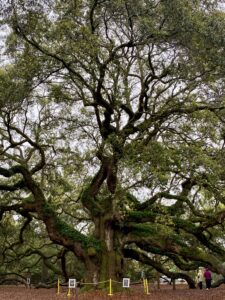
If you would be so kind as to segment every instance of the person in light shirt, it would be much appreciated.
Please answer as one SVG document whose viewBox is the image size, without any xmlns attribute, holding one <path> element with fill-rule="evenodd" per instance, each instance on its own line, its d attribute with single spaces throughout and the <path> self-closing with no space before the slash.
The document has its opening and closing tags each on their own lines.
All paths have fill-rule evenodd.
<svg viewBox="0 0 225 300">
<path fill-rule="evenodd" d="M 203 287 L 204 276 L 203 272 L 201 268 L 199 268 L 197 275 L 197 282 L 199 289 L 202 289 Z"/>
</svg>

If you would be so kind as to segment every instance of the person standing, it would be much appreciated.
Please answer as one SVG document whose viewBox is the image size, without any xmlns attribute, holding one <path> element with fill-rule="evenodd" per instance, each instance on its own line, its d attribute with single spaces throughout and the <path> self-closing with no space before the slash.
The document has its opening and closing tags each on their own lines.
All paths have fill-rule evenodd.
<svg viewBox="0 0 225 300">
<path fill-rule="evenodd" d="M 206 289 L 210 289 L 211 287 L 212 276 L 210 270 L 207 268 L 206 267 L 204 274 L 205 281 L 206 285 Z"/>
<path fill-rule="evenodd" d="M 197 283 L 200 290 L 201 288 L 202 290 L 203 286 L 204 277 L 203 272 L 201 268 L 198 270 L 197 277 Z"/>
</svg>

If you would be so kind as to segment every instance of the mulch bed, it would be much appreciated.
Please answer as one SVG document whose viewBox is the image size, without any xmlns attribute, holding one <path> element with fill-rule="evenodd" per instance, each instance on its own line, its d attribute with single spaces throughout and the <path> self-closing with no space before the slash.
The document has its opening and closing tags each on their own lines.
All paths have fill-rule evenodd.
<svg viewBox="0 0 225 300">
<path fill-rule="evenodd" d="M 188 289 L 186 285 L 180 285 L 174 291 L 171 286 L 167 285 L 165 286 L 161 286 L 160 290 L 153 286 L 151 286 L 149 292 L 151 293 L 148 295 L 144 294 L 144 292 L 141 286 L 134 289 L 129 290 L 125 290 L 121 292 L 113 294 L 112 296 L 108 296 L 105 292 L 97 291 L 82 293 L 78 291 L 78 294 L 72 294 L 68 298 L 67 293 L 65 288 L 61 290 L 58 296 L 56 289 L 33 289 L 35 288 L 28 289 L 24 287 L 18 286 L 0 286 L 0 300 L 63 300 L 67 299 L 74 300 L 138 300 L 225 300 L 225 289 L 224 285 L 219 288 L 208 290 L 192 290 Z"/>
</svg>

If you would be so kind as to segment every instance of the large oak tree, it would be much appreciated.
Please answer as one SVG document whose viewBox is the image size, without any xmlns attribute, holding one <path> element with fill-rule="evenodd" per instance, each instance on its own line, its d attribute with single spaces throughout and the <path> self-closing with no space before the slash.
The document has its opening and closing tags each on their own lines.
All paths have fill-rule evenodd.
<svg viewBox="0 0 225 300">
<path fill-rule="evenodd" d="M 95 282 L 111 278 L 118 279 L 124 275 L 124 258 L 131 258 L 154 267 L 158 271 L 174 278 L 183 277 L 194 287 L 193 279 L 184 272 L 172 273 L 160 262 L 159 257 L 167 257 L 182 271 L 194 270 L 200 266 L 208 266 L 214 271 L 225 276 L 225 269 L 221 263 L 225 259 L 224 240 L 225 197 L 224 190 L 224 124 L 225 25 L 224 13 L 218 9 L 216 1 L 191 0 L 141 0 L 136 2 L 129 0 L 105 0 L 35 1 L 16 0 L 4 5 L 1 19 L 8 25 L 9 34 L 6 44 L 8 62 L 2 67 L 0 92 L 1 110 L 1 155 L 0 180 L 1 198 L 0 210 L 2 220 L 16 213 L 21 229 L 18 239 L 23 245 L 23 233 L 32 222 L 45 227 L 48 237 L 52 242 L 73 253 L 85 268 L 85 281 Z"/>
</svg>

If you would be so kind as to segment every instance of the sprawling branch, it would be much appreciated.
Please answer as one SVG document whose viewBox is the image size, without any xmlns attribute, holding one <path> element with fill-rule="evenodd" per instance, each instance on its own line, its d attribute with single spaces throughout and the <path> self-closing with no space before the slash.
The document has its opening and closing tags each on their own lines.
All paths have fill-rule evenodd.
<svg viewBox="0 0 225 300">
<path fill-rule="evenodd" d="M 167 269 L 159 262 L 155 260 L 150 258 L 146 253 L 133 249 L 126 248 L 123 250 L 125 257 L 127 257 L 132 258 L 145 264 L 152 266 L 154 269 L 163 274 L 174 280 L 180 278 L 182 278 L 187 281 L 188 284 L 190 288 L 195 288 L 195 282 L 190 276 L 185 273 L 179 272 L 172 272 Z"/>
</svg>

